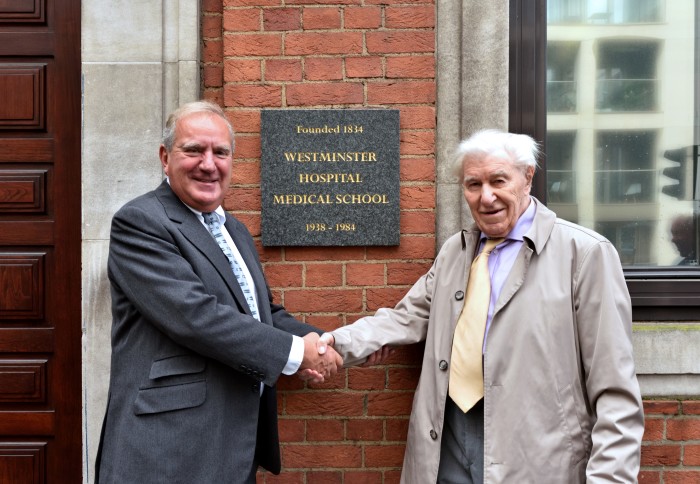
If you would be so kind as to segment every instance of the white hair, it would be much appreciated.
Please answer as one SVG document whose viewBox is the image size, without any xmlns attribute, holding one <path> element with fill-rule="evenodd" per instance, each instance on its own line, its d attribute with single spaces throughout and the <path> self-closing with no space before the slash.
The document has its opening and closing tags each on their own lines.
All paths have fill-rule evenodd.
<svg viewBox="0 0 700 484">
<path fill-rule="evenodd" d="M 465 140 L 461 141 L 454 153 L 451 163 L 452 172 L 460 176 L 463 174 L 463 164 L 466 159 L 474 157 L 493 156 L 501 157 L 510 159 L 514 165 L 524 170 L 530 167 L 538 168 L 537 158 L 540 152 L 537 142 L 528 135 L 511 133 L 493 129 L 487 129 L 478 131 Z"/>
</svg>

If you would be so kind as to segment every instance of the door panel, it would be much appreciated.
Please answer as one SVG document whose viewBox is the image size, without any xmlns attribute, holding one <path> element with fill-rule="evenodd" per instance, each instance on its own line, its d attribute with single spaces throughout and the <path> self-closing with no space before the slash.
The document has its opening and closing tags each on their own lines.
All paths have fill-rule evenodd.
<svg viewBox="0 0 700 484">
<path fill-rule="evenodd" d="M 81 482 L 81 387 L 80 242 L 80 137 L 81 130 L 80 37 L 80 0 L 0 0 L 0 484 L 77 483 Z"/>
</svg>

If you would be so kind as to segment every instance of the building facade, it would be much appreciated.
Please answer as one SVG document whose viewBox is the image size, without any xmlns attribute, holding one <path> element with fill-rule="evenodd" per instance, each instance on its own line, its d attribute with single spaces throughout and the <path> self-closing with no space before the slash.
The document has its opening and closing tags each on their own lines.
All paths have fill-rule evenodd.
<svg viewBox="0 0 700 484">
<path fill-rule="evenodd" d="M 83 133 L 82 162 L 83 476 L 90 483 L 106 396 L 109 372 L 110 302 L 106 268 L 110 217 L 122 203 L 157 186 L 163 177 L 156 153 L 166 114 L 179 104 L 203 97 L 222 103 L 237 130 L 233 180 L 225 206 L 260 237 L 260 109 L 389 107 L 400 110 L 401 243 L 397 247 L 259 248 L 274 296 L 303 320 L 331 330 L 397 301 L 430 264 L 442 242 L 470 220 L 458 180 L 450 174 L 446 162 L 455 143 L 477 129 L 490 127 L 529 131 L 547 144 L 538 195 L 562 216 L 599 230 L 616 244 L 628 271 L 635 304 L 635 351 L 647 416 L 641 482 L 696 482 L 700 477 L 700 402 L 699 316 L 692 294 L 700 275 L 696 266 L 677 267 L 679 255 L 668 231 L 674 216 L 694 214 L 694 201 L 677 198 L 663 169 L 674 166 L 665 151 L 697 145 L 696 66 L 697 14 L 694 1 L 608 1 L 316 0 L 164 0 L 160 2 L 116 1 L 82 2 Z M 327 384 L 308 387 L 292 377 L 280 380 L 283 474 L 277 477 L 261 473 L 260 482 L 398 482 L 408 420 L 422 352 L 420 345 L 399 350 L 385 366 L 347 370 Z"/>
</svg>

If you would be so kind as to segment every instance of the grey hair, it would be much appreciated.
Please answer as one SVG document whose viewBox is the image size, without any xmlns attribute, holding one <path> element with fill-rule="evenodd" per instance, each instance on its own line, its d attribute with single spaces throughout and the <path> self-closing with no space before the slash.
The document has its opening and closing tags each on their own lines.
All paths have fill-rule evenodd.
<svg viewBox="0 0 700 484">
<path fill-rule="evenodd" d="M 474 157 L 495 156 L 509 158 L 515 166 L 525 170 L 530 167 L 536 169 L 538 166 L 537 159 L 540 153 L 538 143 L 528 135 L 510 133 L 493 129 L 487 129 L 478 131 L 466 139 L 460 142 L 453 155 L 451 162 L 451 168 L 453 173 L 459 176 L 463 176 L 463 164 L 466 159 Z"/>
<path fill-rule="evenodd" d="M 191 115 L 206 113 L 218 116 L 224 120 L 228 129 L 231 142 L 231 151 L 233 152 L 235 143 L 234 130 L 231 124 L 227 118 L 222 108 L 218 105 L 209 101 L 202 100 L 184 104 L 175 110 L 169 117 L 163 130 L 162 143 L 168 152 L 172 151 L 175 139 L 175 133 L 177 124 L 184 118 Z"/>
</svg>

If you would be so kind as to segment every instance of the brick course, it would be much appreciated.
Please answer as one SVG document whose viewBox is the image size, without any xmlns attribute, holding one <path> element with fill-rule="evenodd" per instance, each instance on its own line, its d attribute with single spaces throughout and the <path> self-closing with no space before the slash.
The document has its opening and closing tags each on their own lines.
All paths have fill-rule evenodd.
<svg viewBox="0 0 700 484">
<path fill-rule="evenodd" d="M 642 452 L 642 469 L 638 481 L 642 484 L 652 483 L 657 484 L 686 484 L 700 482 L 700 414 L 700 401 L 692 400 L 648 400 L 644 402 L 645 414 L 645 431 Z"/>
</svg>

